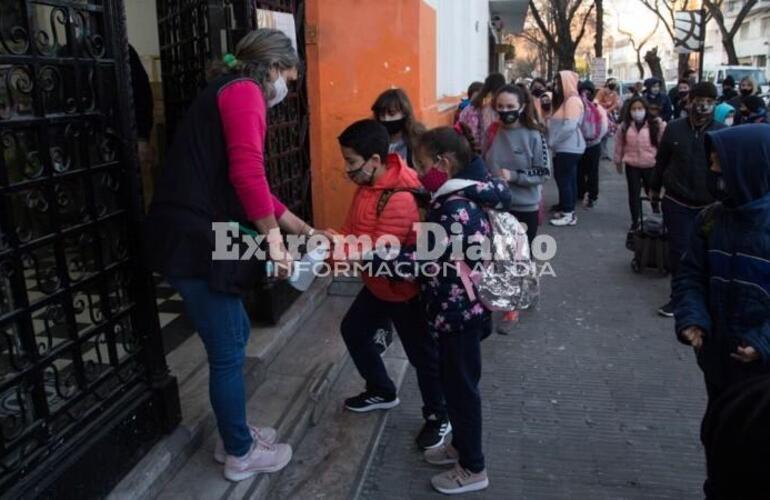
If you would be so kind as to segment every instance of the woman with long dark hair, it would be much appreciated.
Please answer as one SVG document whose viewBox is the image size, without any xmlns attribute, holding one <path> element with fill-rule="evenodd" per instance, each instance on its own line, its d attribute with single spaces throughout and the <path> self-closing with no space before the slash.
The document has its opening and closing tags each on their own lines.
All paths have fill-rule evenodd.
<svg viewBox="0 0 770 500">
<path fill-rule="evenodd" d="M 616 139 L 614 159 L 618 172 L 622 174 L 625 166 L 626 177 L 628 185 L 629 207 L 632 222 L 631 229 L 637 228 L 639 223 L 641 206 L 640 191 L 643 187 L 646 193 L 650 190 L 656 159 L 657 150 L 666 125 L 660 118 L 649 112 L 649 105 L 643 97 L 637 96 L 631 98 L 625 105 L 619 133 Z"/>
<path fill-rule="evenodd" d="M 299 59 L 290 39 L 278 30 L 260 29 L 246 34 L 237 45 L 235 52 L 211 65 L 208 85 L 191 105 L 177 133 L 160 176 L 146 222 L 147 253 L 152 270 L 161 273 L 182 296 L 187 312 L 203 342 L 209 360 L 209 393 L 222 443 L 218 443 L 214 456 L 215 460 L 224 464 L 224 476 L 231 481 L 240 481 L 261 472 L 275 472 L 289 464 L 292 454 L 290 445 L 275 443 L 275 429 L 254 427 L 247 422 L 243 369 L 250 330 L 250 323 L 240 294 L 253 288 L 262 262 L 228 255 L 230 248 L 222 248 L 219 228 L 247 227 L 267 236 L 271 256 L 282 277 L 286 277 L 292 269 L 292 258 L 284 247 L 281 231 L 312 236 L 314 230 L 293 214 L 272 194 L 266 178 L 264 156 L 268 108 L 279 104 L 289 93 L 287 82 L 295 78 Z"/>
<path fill-rule="evenodd" d="M 486 138 L 487 132 L 492 123 L 497 119 L 492 103 L 493 99 L 496 94 L 506 83 L 505 77 L 499 73 L 492 73 L 486 79 L 482 88 L 471 100 L 471 104 L 464 109 L 460 114 L 459 121 L 467 126 L 471 131 L 475 143 L 480 150 L 477 150 L 478 154 L 482 151 L 486 150 Z"/>
<path fill-rule="evenodd" d="M 371 109 L 374 119 L 383 124 L 388 131 L 390 139 L 389 153 L 398 154 L 409 166 L 413 168 L 413 152 L 419 134 L 426 128 L 416 120 L 412 105 L 407 95 L 401 88 L 385 90 L 375 101 Z"/>
</svg>

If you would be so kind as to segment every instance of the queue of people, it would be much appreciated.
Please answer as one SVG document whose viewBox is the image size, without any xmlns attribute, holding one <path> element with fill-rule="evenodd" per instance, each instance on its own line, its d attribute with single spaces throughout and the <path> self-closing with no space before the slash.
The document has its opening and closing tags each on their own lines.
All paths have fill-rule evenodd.
<svg viewBox="0 0 770 500">
<path fill-rule="evenodd" d="M 741 81 L 739 94 L 717 106 L 717 92 L 712 83 L 681 81 L 673 104 L 659 80 L 647 80 L 645 89 L 623 103 L 614 78 L 598 90 L 571 71 L 560 71 L 552 81 L 509 84 L 500 73 L 470 85 L 467 98 L 460 104 L 454 125 L 428 130 L 417 121 L 408 95 L 401 89 L 384 90 L 371 107 L 371 117 L 351 123 L 337 138 L 346 176 L 357 187 L 345 223 L 339 230 L 314 228 L 289 211 L 271 192 L 263 163 L 268 109 L 284 99 L 300 62 L 290 40 L 278 30 L 260 29 L 245 35 L 233 53 L 212 64 L 209 85 L 194 101 L 176 137 L 159 180 L 146 223 L 148 254 L 152 269 L 164 275 L 179 293 L 209 356 L 209 396 L 221 439 L 214 454 L 231 482 L 283 469 L 292 459 L 292 447 L 279 442 L 276 429 L 255 426 L 247 418 L 243 370 L 250 325 L 240 294 L 254 284 L 262 261 L 211 259 L 215 242 L 211 224 L 222 220 L 264 234 L 279 277 L 288 278 L 294 264 L 282 236 L 323 234 L 335 247 L 334 258 L 352 262 L 371 259 L 376 267 L 418 262 L 416 222 L 430 222 L 459 237 L 463 248 L 494 234 L 487 210 L 509 212 L 524 226 L 529 243 L 536 238 L 543 208 L 542 187 L 553 175 L 560 195 L 549 224 L 559 227 L 576 226 L 578 202 L 591 209 L 599 197 L 599 164 L 604 150 L 627 177 L 631 230 L 639 225 L 641 191 L 660 203 L 669 235 L 673 298 L 660 312 L 675 316 L 678 339 L 696 348 L 712 401 L 732 384 L 766 372 L 770 355 L 770 233 L 770 134 L 753 99 L 757 87 Z M 359 414 L 398 406 L 398 393 L 375 346 L 376 326 L 387 320 L 394 324 L 410 363 L 415 367 L 422 400 L 423 425 L 414 437 L 428 463 L 449 468 L 431 478 L 433 488 L 448 495 L 484 490 L 489 484 L 482 444 L 481 341 L 493 333 L 492 315 L 461 270 L 428 277 L 401 269 L 389 278 L 363 272 L 363 287 L 341 322 L 341 336 L 366 387 L 343 402 L 346 409 Z M 394 259 L 364 251 L 339 236 L 391 236 L 401 245 Z M 459 262 L 453 247 L 428 262 L 439 266 Z M 461 265 L 473 267 L 468 252 L 462 252 Z M 750 123 L 739 128 L 727 128 L 733 123 Z"/>
</svg>

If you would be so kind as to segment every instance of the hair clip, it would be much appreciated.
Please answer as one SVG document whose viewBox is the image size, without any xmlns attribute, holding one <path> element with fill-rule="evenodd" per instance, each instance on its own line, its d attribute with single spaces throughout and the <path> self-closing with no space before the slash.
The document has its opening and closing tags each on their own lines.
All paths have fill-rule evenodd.
<svg viewBox="0 0 770 500">
<path fill-rule="evenodd" d="M 232 54 L 228 53 L 223 56 L 223 62 L 231 69 L 232 69 L 237 65 L 238 61 L 236 57 Z"/>
</svg>

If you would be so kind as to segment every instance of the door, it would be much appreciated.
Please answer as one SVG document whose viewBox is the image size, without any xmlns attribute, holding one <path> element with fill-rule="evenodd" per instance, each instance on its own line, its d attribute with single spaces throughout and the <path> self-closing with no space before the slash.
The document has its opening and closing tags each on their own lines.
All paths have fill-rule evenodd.
<svg viewBox="0 0 770 500">
<path fill-rule="evenodd" d="M 3 0 L 0 9 L 0 308 L 0 488 L 9 498 L 42 497 L 95 498 L 103 496 L 161 435 L 175 426 L 180 418 L 176 381 L 169 375 L 165 362 L 151 280 L 142 263 L 141 240 L 142 197 L 136 153 L 124 13 L 121 0 Z"/>
</svg>

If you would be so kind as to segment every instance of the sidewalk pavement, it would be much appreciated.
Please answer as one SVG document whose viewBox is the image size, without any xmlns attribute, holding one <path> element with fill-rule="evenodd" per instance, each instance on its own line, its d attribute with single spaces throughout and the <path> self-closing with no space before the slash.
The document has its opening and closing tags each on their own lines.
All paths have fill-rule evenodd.
<svg viewBox="0 0 770 500">
<path fill-rule="evenodd" d="M 511 336 L 492 335 L 483 345 L 482 395 L 484 422 L 484 446 L 491 486 L 483 493 L 465 495 L 469 498 L 538 500 L 543 499 L 700 499 L 705 466 L 699 441 L 700 420 L 705 407 L 705 389 L 691 351 L 675 341 L 672 320 L 658 317 L 655 311 L 668 298 L 669 280 L 655 275 L 636 275 L 630 269 L 631 253 L 623 247 L 629 223 L 625 177 L 617 175 L 611 165 L 603 163 L 600 201 L 592 211 L 578 209 L 579 225 L 566 228 L 541 227 L 540 233 L 554 235 L 559 246 L 553 265 L 557 278 L 543 278 L 539 310 L 524 314 L 517 331 Z M 391 411 L 358 498 L 374 500 L 440 498 L 429 486 L 430 477 L 441 470 L 424 463 L 413 439 L 421 424 L 419 394 L 413 369 L 409 371 L 401 391 L 402 405 Z M 555 186 L 549 182 L 546 196 L 549 205 L 555 201 Z"/>
</svg>

